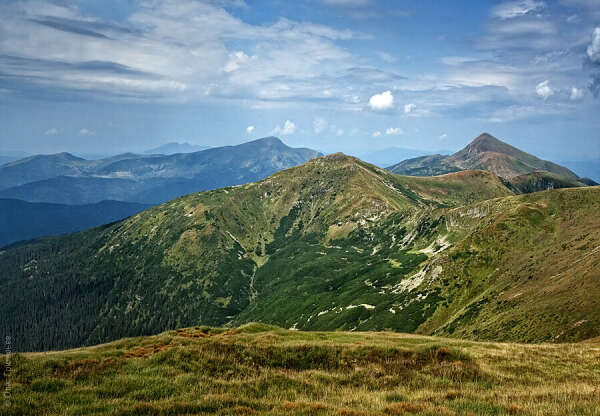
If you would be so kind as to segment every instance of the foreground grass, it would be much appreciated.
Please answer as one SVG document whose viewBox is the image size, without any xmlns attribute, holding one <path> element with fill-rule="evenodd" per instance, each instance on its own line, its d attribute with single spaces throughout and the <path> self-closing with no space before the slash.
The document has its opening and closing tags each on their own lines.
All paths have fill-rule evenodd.
<svg viewBox="0 0 600 416">
<path fill-rule="evenodd" d="M 198 327 L 166 332 L 156 336 L 127 339 L 99 346 L 59 352 L 23 354 L 2 357 L 10 363 L 10 373 L 1 380 L 7 406 L 0 407 L 0 415 L 145 415 L 232 414 L 364 415 L 600 415 L 600 343 L 525 345 L 517 344 L 482 343 L 394 333 L 305 332 L 290 331 L 259 324 L 251 324 L 232 330 Z"/>
</svg>

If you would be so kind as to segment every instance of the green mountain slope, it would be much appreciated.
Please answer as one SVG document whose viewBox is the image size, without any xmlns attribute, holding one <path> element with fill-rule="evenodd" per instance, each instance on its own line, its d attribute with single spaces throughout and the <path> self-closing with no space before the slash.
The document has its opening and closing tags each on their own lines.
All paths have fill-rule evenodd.
<svg viewBox="0 0 600 416">
<path fill-rule="evenodd" d="M 500 255 L 530 253 L 545 259 L 556 252 L 564 262 L 575 254 L 588 255 L 596 246 L 590 231 L 599 225 L 594 215 L 600 196 L 600 188 L 573 189 L 570 193 L 547 192 L 516 198 L 497 175 L 484 171 L 459 172 L 440 177 L 402 177 L 349 157 L 336 153 L 278 173 L 260 182 L 189 195 L 152 208 L 113 225 L 20 247 L 0 253 L 0 286 L 14 295 L 0 306 L 0 335 L 13 334 L 18 349 L 33 350 L 92 344 L 126 336 L 149 334 L 172 328 L 201 324 L 220 325 L 259 321 L 299 329 L 388 330 L 457 333 L 449 330 L 464 308 L 486 297 L 491 305 L 502 301 L 508 276 L 515 278 L 528 268 Z M 600 314 L 591 307 L 597 281 L 592 279 L 576 304 L 567 307 L 558 296 L 551 302 L 556 309 L 552 324 L 542 316 L 529 331 L 516 325 L 514 332 L 475 332 L 487 325 L 486 314 L 472 315 L 472 326 L 465 325 L 461 335 L 497 339 L 505 336 L 525 340 L 554 339 L 573 319 L 587 313 L 586 324 L 564 339 L 595 336 Z M 519 205 L 535 199 L 552 208 L 558 194 L 571 201 L 570 208 L 543 211 L 544 222 Z M 512 215 L 531 228 L 518 226 L 516 232 L 525 233 L 525 240 L 489 223 Z M 488 237 L 489 257 L 475 250 L 473 240 Z M 529 311 L 535 298 L 528 295 L 514 313 Z M 535 278 L 548 283 L 552 268 L 540 268 Z M 486 264 L 506 267 L 505 276 L 492 275 Z M 567 272 L 573 283 L 582 277 L 576 267 Z M 588 265 L 592 278 L 599 268 L 595 262 Z M 571 241 L 586 242 L 560 252 Z M 498 321 L 498 326 L 512 320 L 512 314 Z"/>
<path fill-rule="evenodd" d="M 406 160 L 388 168 L 392 172 L 404 175 L 427 176 L 438 175 L 457 171 L 477 169 L 490 171 L 501 177 L 508 179 L 521 175 L 539 171 L 544 171 L 568 179 L 576 181 L 578 178 L 576 174 L 566 168 L 551 162 L 542 160 L 499 140 L 491 135 L 484 133 L 478 137 L 463 149 L 450 156 L 435 155 L 425 156 L 418 158 Z"/>
<path fill-rule="evenodd" d="M 501 199 L 496 202 L 485 202 L 450 210 L 446 214 L 449 231 L 470 230 L 468 236 L 443 254 L 431 260 L 424 268 L 423 285 L 431 289 L 439 287 L 446 303 L 418 331 L 429 333 L 511 341 L 554 341 L 579 340 L 597 336 L 600 323 L 600 232 L 600 221 L 597 215 L 600 209 L 600 187 L 588 188 L 564 189 Z"/>
</svg>

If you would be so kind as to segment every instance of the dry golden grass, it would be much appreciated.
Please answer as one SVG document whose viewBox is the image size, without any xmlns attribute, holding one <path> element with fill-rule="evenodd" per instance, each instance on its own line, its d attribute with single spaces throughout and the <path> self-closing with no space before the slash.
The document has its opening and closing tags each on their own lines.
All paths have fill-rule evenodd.
<svg viewBox="0 0 600 416">
<path fill-rule="evenodd" d="M 600 349 L 596 343 L 534 345 L 478 342 L 394 333 L 302 332 L 285 330 L 259 324 L 252 324 L 236 329 L 228 330 L 199 327 L 167 332 L 156 336 L 127 339 L 95 347 L 56 352 L 34 353 L 10 356 L 11 372 L 1 382 L 9 388 L 7 398 L 12 405 L 0 407 L 0 415 L 185 415 L 202 414 L 251 415 L 255 414 L 286 415 L 594 415 L 600 415 Z"/>
</svg>

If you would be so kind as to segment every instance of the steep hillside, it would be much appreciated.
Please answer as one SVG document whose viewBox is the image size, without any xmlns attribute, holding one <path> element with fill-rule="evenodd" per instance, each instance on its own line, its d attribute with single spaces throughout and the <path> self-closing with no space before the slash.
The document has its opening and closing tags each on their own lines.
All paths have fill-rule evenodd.
<svg viewBox="0 0 600 416">
<path fill-rule="evenodd" d="M 10 288 L 16 296 L 2 305 L 1 323 L 2 333 L 12 333 L 24 349 L 44 349 L 93 343 L 128 335 L 139 335 L 200 322 L 219 326 L 237 317 L 252 304 L 252 311 L 269 302 L 262 286 L 276 282 L 280 275 L 289 278 L 291 269 L 308 284 L 315 282 L 315 301 L 323 289 L 329 287 L 329 298 L 347 294 L 347 328 L 361 325 L 363 311 L 370 313 L 370 308 L 352 306 L 375 301 L 364 280 L 384 279 L 395 284 L 427 258 L 425 254 L 409 252 L 418 241 L 431 239 L 428 233 L 439 224 L 430 222 L 427 213 L 438 207 L 459 205 L 478 200 L 511 194 L 491 173 L 478 173 L 486 178 L 473 194 L 473 176 L 451 178 L 447 185 L 438 178 L 402 178 L 344 155 L 331 155 L 276 174 L 261 182 L 190 195 L 147 210 L 118 224 L 64 237 L 50 239 L 5 252 L 0 255 L 2 288 Z M 278 322 L 290 320 L 290 327 L 303 315 L 321 313 L 330 304 L 324 298 L 305 311 L 296 308 L 289 317 L 282 312 L 276 317 Z M 414 329 L 424 318 L 415 304 L 418 319 L 411 323 L 386 317 L 385 327 Z M 339 270 L 337 282 L 324 283 L 323 279 L 330 279 L 332 267 Z M 30 299 L 26 310 L 18 300 L 22 295 Z M 330 329 L 339 324 L 325 320 Z M 319 324 L 315 319 L 306 328 Z M 4 312 L 13 311 L 11 320 Z M 391 302 L 395 295 L 390 295 L 385 302 Z M 376 260 L 377 268 L 369 267 Z"/>
<path fill-rule="evenodd" d="M 543 171 L 572 180 L 578 180 L 577 175 L 568 169 L 551 162 L 545 161 L 505 143 L 485 132 L 460 151 L 450 156 L 435 155 L 406 160 L 388 168 L 392 172 L 405 175 L 428 176 L 443 174 L 463 170 L 477 169 L 490 171 L 501 177 L 508 179 L 537 171 Z"/>
<path fill-rule="evenodd" d="M 297 149 L 288 147 L 277 138 L 269 137 L 238 145 L 215 148 L 197 152 L 168 155 L 147 155 L 125 154 L 98 160 L 86 160 L 66 154 L 32 157 L 0 167 L 0 197 L 26 200 L 30 202 L 41 202 L 87 204 L 109 199 L 154 204 L 160 203 L 185 194 L 260 180 L 276 171 L 298 165 L 318 156 L 318 152 L 308 149 Z"/>
<path fill-rule="evenodd" d="M 445 215 L 449 233 L 467 231 L 467 237 L 448 250 L 425 264 L 418 278 L 421 288 L 440 289 L 445 302 L 426 323 L 419 328 L 420 332 L 486 339 L 500 339 L 508 341 L 556 341 L 579 340 L 597 336 L 600 325 L 600 232 L 600 220 L 597 214 L 600 209 L 600 187 L 548 191 L 480 203 L 447 211 Z"/>
<path fill-rule="evenodd" d="M 149 334 L 172 328 L 199 324 L 220 325 L 258 321 L 303 330 L 381 330 L 452 334 L 476 338 L 559 341 L 599 336 L 600 316 L 596 247 L 600 246 L 597 235 L 600 188 L 551 191 L 516 197 L 495 174 L 485 171 L 459 172 L 440 177 L 401 177 L 342 154 L 334 154 L 273 175 L 261 182 L 189 195 L 152 208 L 116 224 L 12 249 L 0 254 L 0 287 L 15 294 L 0 306 L 0 335 L 13 334 L 19 349 L 32 350 L 91 344 L 126 336 Z M 535 290 L 506 301 L 505 294 L 523 282 L 547 289 L 544 299 Z M 578 297 L 569 300 L 554 288 L 554 274 L 565 272 L 562 280 Z M 502 314 L 503 305 L 514 307 Z M 27 297 L 27 306 L 18 300 Z"/>
<path fill-rule="evenodd" d="M 598 388 L 600 384 L 600 350 L 595 343 L 552 345 L 492 344 L 394 333 L 304 332 L 292 331 L 261 324 L 250 324 L 234 329 L 202 327 L 184 328 L 149 337 L 130 338 L 103 345 L 67 351 L 0 356 L 12 367 L 0 379 L 0 389 L 9 392 L 0 413 L 7 416 L 74 415 L 357 415 L 368 416 L 397 415 L 495 415 L 596 416 L 600 407 Z"/>
<path fill-rule="evenodd" d="M 147 208 L 147 205 L 115 201 L 105 201 L 90 205 L 73 205 L 38 203 L 31 203 L 18 200 L 0 199 L 0 247 L 22 240 L 26 240 L 46 236 L 71 233 L 122 219 L 137 213 Z"/>
</svg>

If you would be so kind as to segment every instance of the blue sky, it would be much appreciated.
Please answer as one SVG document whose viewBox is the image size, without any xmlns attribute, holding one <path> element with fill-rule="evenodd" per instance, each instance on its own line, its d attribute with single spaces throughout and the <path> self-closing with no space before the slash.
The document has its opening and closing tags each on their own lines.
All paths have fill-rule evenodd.
<svg viewBox="0 0 600 416">
<path fill-rule="evenodd" d="M 290 145 L 357 154 L 392 146 L 431 150 L 461 148 L 483 130 L 535 154 L 558 160 L 600 158 L 600 0 L 421 1 L 403 0 L 106 0 L 101 2 L 90 0 L 4 0 L 0 5 L 0 151 L 107 153 L 139 151 L 172 141 L 219 146 L 276 134 Z"/>
</svg>

